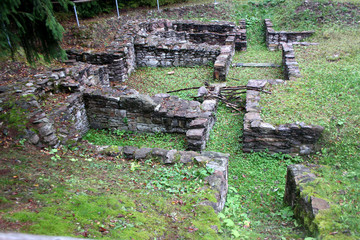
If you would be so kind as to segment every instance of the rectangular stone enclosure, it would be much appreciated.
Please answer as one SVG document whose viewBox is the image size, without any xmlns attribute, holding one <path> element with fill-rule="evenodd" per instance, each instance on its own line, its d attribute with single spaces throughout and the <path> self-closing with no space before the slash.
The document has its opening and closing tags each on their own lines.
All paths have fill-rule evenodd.
<svg viewBox="0 0 360 240">
<path fill-rule="evenodd" d="M 125 81 L 136 68 L 145 66 L 150 67 L 166 67 L 177 66 L 188 67 L 199 65 L 214 65 L 214 80 L 225 81 L 235 50 L 246 50 L 247 46 L 245 24 L 245 20 L 240 20 L 238 27 L 234 23 L 226 22 L 217 22 L 205 23 L 193 21 L 183 21 L 157 20 L 156 21 L 138 22 L 129 22 L 123 29 L 119 30 L 118 34 L 114 41 L 107 47 L 106 52 L 85 52 L 81 50 L 67 49 L 68 59 L 100 65 L 108 65 L 110 81 Z"/>
</svg>

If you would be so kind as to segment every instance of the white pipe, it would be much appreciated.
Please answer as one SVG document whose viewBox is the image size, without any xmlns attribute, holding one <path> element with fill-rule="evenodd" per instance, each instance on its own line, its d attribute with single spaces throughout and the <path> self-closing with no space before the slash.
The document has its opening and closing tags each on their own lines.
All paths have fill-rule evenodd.
<svg viewBox="0 0 360 240">
<path fill-rule="evenodd" d="M 116 4 L 116 6 L 117 14 L 118 18 L 120 18 L 119 13 L 118 2 L 119 1 L 115 0 Z"/>
<path fill-rule="evenodd" d="M 157 6 L 159 13 L 160 11 L 159 4 L 159 0 L 157 0 Z"/>
<path fill-rule="evenodd" d="M 77 13 L 76 6 L 74 2 L 74 10 L 75 14 L 78 27 L 80 27 L 80 26 Z"/>
</svg>

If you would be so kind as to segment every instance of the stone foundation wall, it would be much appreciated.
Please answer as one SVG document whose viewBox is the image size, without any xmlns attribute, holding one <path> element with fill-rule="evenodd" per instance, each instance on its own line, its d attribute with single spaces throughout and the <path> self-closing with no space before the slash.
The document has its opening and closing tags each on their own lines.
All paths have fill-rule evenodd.
<svg viewBox="0 0 360 240">
<path fill-rule="evenodd" d="M 188 145 L 188 149 L 199 151 L 204 149 L 211 129 L 215 123 L 217 102 L 218 101 L 210 99 L 206 100 L 202 103 L 195 101 L 189 101 L 181 99 L 175 96 L 171 96 L 167 94 L 159 94 L 152 97 L 145 95 L 136 93 L 127 95 L 111 89 L 90 91 L 84 93 L 84 100 L 90 128 L 99 129 L 114 129 L 127 130 L 139 132 L 158 132 L 179 133 L 186 134 Z M 214 87 L 212 94 L 216 91 L 218 92 L 219 88 Z"/>
<path fill-rule="evenodd" d="M 185 45 L 161 46 L 157 47 L 153 46 L 135 45 L 136 57 L 136 62 L 138 67 L 173 67 L 184 66 L 182 67 L 201 65 L 206 65 L 210 63 L 213 63 L 220 52 L 219 48 L 210 47 L 207 45 L 183 44 Z"/>
<path fill-rule="evenodd" d="M 74 60 L 78 62 L 83 62 L 98 65 L 106 65 L 108 70 L 107 69 L 109 76 L 109 80 L 113 82 L 121 82 L 126 80 L 135 68 L 135 56 L 133 44 L 125 50 L 121 49 L 117 53 L 111 52 L 104 52 L 100 53 L 94 52 L 85 52 L 81 50 L 70 49 L 66 51 L 68 56 L 68 60 Z M 128 54 L 125 54 L 126 51 Z"/>
<path fill-rule="evenodd" d="M 314 31 L 300 31 L 296 32 L 290 31 L 276 31 L 273 29 L 273 25 L 270 19 L 265 19 L 266 35 L 266 42 L 267 46 L 270 51 L 274 51 L 280 49 L 282 43 L 287 43 L 298 42 L 314 34 Z"/>
<path fill-rule="evenodd" d="M 227 41 L 228 45 L 224 46 L 221 47 L 221 51 L 214 64 L 214 79 L 218 80 L 219 81 L 225 81 L 230 67 L 231 65 L 233 55 L 234 57 L 235 52 L 234 37 L 228 37 Z"/>
<path fill-rule="evenodd" d="M 185 134 L 187 138 L 188 149 L 199 151 L 204 149 L 210 133 L 216 119 L 217 100 L 210 97 L 219 94 L 220 88 L 216 85 L 207 87 L 203 102 L 183 100 L 178 97 L 167 94 L 158 94 L 152 97 L 141 94 L 132 89 L 121 90 L 109 87 L 109 80 L 105 67 L 80 63 L 70 69 L 58 69 L 54 71 L 36 75 L 34 79 L 23 85 L 21 90 L 16 90 L 18 95 L 27 96 L 28 101 L 23 102 L 24 108 L 32 111 L 26 111 L 32 128 L 36 131 L 28 131 L 27 138 L 35 145 L 47 145 L 54 146 L 60 143 L 65 144 L 71 144 L 79 140 L 90 128 L 101 129 L 116 129 L 140 132 L 160 132 Z M 52 102 L 53 108 L 47 108 L 48 102 Z"/>
<path fill-rule="evenodd" d="M 292 165 L 288 166 L 287 171 L 285 192 L 284 197 L 284 201 L 287 205 L 291 206 L 294 210 L 294 214 L 296 219 L 300 220 L 304 225 L 310 233 L 310 234 L 314 236 L 318 236 L 320 227 L 323 222 L 314 221 L 317 215 L 322 211 L 330 208 L 329 202 L 324 199 L 307 194 L 304 193 L 304 188 L 306 184 L 314 181 L 318 177 L 311 171 L 315 168 L 320 166 L 316 166 L 308 167 L 303 165 L 297 164 L 299 165 Z"/>
<path fill-rule="evenodd" d="M 281 44 L 282 54 L 282 62 L 284 70 L 284 75 L 286 80 L 296 80 L 297 78 L 301 78 L 301 76 L 299 66 L 296 60 L 295 59 L 295 54 L 293 46 L 291 43 L 283 43 Z"/>
<path fill-rule="evenodd" d="M 303 123 L 294 123 L 276 126 L 265 122 L 261 119 L 260 113 L 261 109 L 260 104 L 260 90 L 264 88 L 266 84 L 276 84 L 283 83 L 283 80 L 250 80 L 247 86 L 257 90 L 248 90 L 246 98 L 246 113 L 244 118 L 243 149 L 244 152 L 259 151 L 263 151 L 267 149 L 272 153 L 283 152 L 281 153 L 307 155 L 315 152 L 315 145 L 324 129 L 322 126 L 314 125 L 310 125 Z"/>
<path fill-rule="evenodd" d="M 27 79 L 25 83 L 20 83 L 6 93 L 19 99 L 18 104 L 26 116 L 28 123 L 24 132 L 25 136 L 32 144 L 40 146 L 56 146 L 61 143 L 66 144 L 74 143 L 86 133 L 88 129 L 88 124 L 86 112 L 82 98 L 82 91 L 89 87 L 98 86 L 109 86 L 109 81 L 106 69 L 102 66 L 98 66 L 81 63 L 68 69 L 57 69 L 53 71 L 35 75 L 33 79 Z M 67 96 L 64 101 L 60 100 L 56 103 L 52 103 L 52 108 L 47 108 L 47 100 L 55 97 L 59 95 Z"/>
<path fill-rule="evenodd" d="M 211 63 L 217 62 L 218 67 L 214 70 L 214 77 L 218 80 L 225 80 L 234 50 L 246 50 L 247 46 L 246 35 L 246 27 L 245 20 L 241 20 L 238 27 L 234 23 L 226 22 L 216 22 L 206 23 L 191 21 L 154 20 L 146 22 L 130 22 L 120 30 L 114 41 L 107 47 L 106 52 L 101 53 L 93 52 L 86 52 L 78 50 L 67 50 L 68 58 L 72 61 L 80 61 L 100 65 L 107 65 L 110 81 L 125 81 L 136 67 L 148 66 L 153 67 L 187 66 L 204 65 Z M 233 50 L 224 52 L 223 46 L 234 45 Z"/>
<path fill-rule="evenodd" d="M 60 108 L 56 109 L 49 114 L 49 119 L 54 123 L 54 127 L 56 130 L 56 134 L 62 144 L 67 145 L 75 143 L 83 137 L 89 129 L 89 125 L 88 121 L 85 107 L 81 93 L 75 93 L 68 96 L 65 102 Z"/>
</svg>

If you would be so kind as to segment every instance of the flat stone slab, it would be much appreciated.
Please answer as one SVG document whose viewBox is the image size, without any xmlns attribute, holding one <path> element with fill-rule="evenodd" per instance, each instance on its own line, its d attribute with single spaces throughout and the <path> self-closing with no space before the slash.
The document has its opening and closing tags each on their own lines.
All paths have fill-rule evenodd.
<svg viewBox="0 0 360 240">
<path fill-rule="evenodd" d="M 231 66 L 236 67 L 281 67 L 281 65 L 270 63 L 235 63 Z"/>
</svg>

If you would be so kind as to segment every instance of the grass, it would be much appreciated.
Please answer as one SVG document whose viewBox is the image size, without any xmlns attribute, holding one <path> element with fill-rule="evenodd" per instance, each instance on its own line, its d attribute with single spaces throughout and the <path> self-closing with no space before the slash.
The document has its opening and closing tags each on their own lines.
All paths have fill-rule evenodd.
<svg viewBox="0 0 360 240">
<path fill-rule="evenodd" d="M 132 74 L 125 84 L 131 88 L 138 90 L 141 93 L 152 95 L 159 93 L 164 93 L 168 91 L 175 90 L 182 88 L 187 88 L 192 87 L 203 86 L 204 82 L 208 82 L 212 80 L 213 69 L 210 67 L 206 67 L 200 66 L 198 67 L 185 68 L 181 67 L 177 68 L 173 67 L 169 68 L 141 68 L 137 69 L 135 73 Z M 197 96 L 197 90 L 188 90 L 190 91 L 185 91 L 173 93 L 173 95 L 176 95 L 184 99 L 192 100 L 192 96 Z"/>
<path fill-rule="evenodd" d="M 2 166 L 8 171 L 0 177 L 1 199 L 1 219 L 9 223 L 16 222 L 21 226 L 19 230 L 35 234 L 60 235 L 95 238 L 112 239 L 152 239 L 162 237 L 172 239 L 180 237 L 191 238 L 218 239 L 213 226 L 220 227 L 218 218 L 211 207 L 200 205 L 203 200 L 215 201 L 213 193 L 203 188 L 204 184 L 203 178 L 209 175 L 208 171 L 195 166 L 178 164 L 167 166 L 148 160 L 144 162 L 134 162 L 113 158 L 97 158 L 87 149 L 79 149 L 75 152 L 65 149 L 41 152 L 31 149 L 11 149 L 7 152 L 1 151 Z M 60 157 L 56 160 L 50 157 L 55 153 Z"/>
<path fill-rule="evenodd" d="M 127 146 L 135 146 L 139 148 L 145 147 L 154 148 L 185 150 L 186 148 L 185 136 L 180 134 L 148 133 L 138 133 L 122 131 L 117 130 L 113 132 L 106 130 L 100 130 L 90 129 L 84 137 L 83 139 L 87 140 L 93 144 L 98 145 L 104 145 Z"/>
<path fill-rule="evenodd" d="M 332 169 L 323 170 L 319 173 L 323 178 L 322 183 L 316 186 L 316 193 L 333 203 L 337 204 L 337 208 L 327 214 L 332 217 L 327 219 L 334 225 L 329 225 L 324 228 L 325 232 L 334 231 L 334 227 L 339 232 L 350 232 L 359 237 L 360 231 L 356 225 L 360 220 L 356 203 L 360 202 L 360 196 L 358 187 L 359 181 L 357 177 L 360 173 L 359 155 L 360 123 L 359 117 L 360 107 L 359 97 L 360 55 L 359 38 L 360 28 L 354 28 L 350 29 L 345 27 L 341 29 L 336 28 L 320 29 L 311 41 L 319 42 L 321 46 L 304 48 L 296 48 L 296 57 L 299 64 L 303 78 L 284 86 L 274 88 L 272 96 L 263 96 L 261 104 L 263 108 L 262 115 L 265 121 L 277 124 L 299 121 L 321 125 L 326 128 L 320 143 L 322 147 L 317 154 L 309 158 L 309 162 L 334 166 Z"/>
<path fill-rule="evenodd" d="M 308 192 L 316 192 L 317 196 L 327 199 L 336 206 L 329 211 L 320 214 L 318 222 L 325 220 L 329 222 L 321 229 L 321 237 L 338 239 L 355 238 L 359 236 L 359 230 L 356 225 L 360 220 L 356 203 L 360 202 L 358 186 L 359 182 L 357 177 L 360 173 L 359 154 L 359 141 L 360 137 L 358 112 L 360 112 L 358 80 L 360 72 L 359 59 L 359 28 L 348 21 L 345 8 L 342 12 L 339 7 L 331 9 L 325 4 L 320 4 L 316 11 L 321 11 L 315 15 L 312 11 L 288 11 L 298 8 L 301 3 L 296 1 L 288 1 L 279 14 L 275 3 L 281 1 L 267 1 L 274 3 L 274 7 L 265 8 L 261 4 L 256 8 L 248 6 L 247 19 L 252 19 L 252 22 L 260 22 L 260 18 L 271 18 L 278 30 L 282 29 L 301 30 L 316 30 L 315 36 L 308 41 L 319 42 L 320 46 L 304 47 L 296 47 L 296 58 L 299 64 L 303 78 L 283 86 L 274 86 L 271 96 L 263 94 L 261 102 L 263 119 L 276 125 L 298 121 L 303 121 L 307 123 L 319 124 L 325 127 L 324 133 L 319 145 L 322 146 L 318 153 L 306 159 L 307 163 L 325 164 L 332 167 L 315 173 L 323 179 L 317 180 L 317 186 L 308 186 Z M 253 31 L 250 41 L 250 46 L 262 44 L 260 32 L 261 27 L 254 25 L 249 25 L 248 32 Z M 328 15 L 333 11 L 338 11 L 336 20 Z M 319 17 L 324 17 L 325 21 L 319 21 Z M 334 236 L 328 234 L 335 232 Z"/>
<path fill-rule="evenodd" d="M 229 162 L 229 191 L 225 208 L 219 216 L 222 220 L 222 238 L 253 239 L 270 237 L 278 239 L 284 236 L 293 238 L 297 238 L 302 236 L 301 228 L 297 228 L 297 224 L 292 217 L 293 213 L 290 209 L 283 205 L 283 196 L 285 184 L 286 166 L 290 164 L 302 162 L 301 158 L 293 158 L 287 155 L 280 154 L 272 155 L 264 153 L 243 154 L 241 148 L 242 126 L 243 114 L 235 113 L 221 105 L 218 110 L 217 120 L 207 146 L 207 150 L 213 151 L 226 152 L 231 154 Z"/>
<path fill-rule="evenodd" d="M 237 67 L 231 67 L 228 76 L 227 85 L 246 85 L 249 79 L 282 79 L 284 75 L 283 74 L 282 68 L 271 68 Z M 261 45 L 250 45 L 249 49 L 245 52 L 236 52 L 233 58 L 232 63 L 272 63 L 276 64 L 281 65 L 281 53 L 277 52 L 269 52 L 266 47 L 267 46 Z"/>
<path fill-rule="evenodd" d="M 193 193 L 200 185 L 188 185 L 191 191 L 184 191 L 179 179 L 186 170 L 182 165 L 166 169 L 155 163 L 147 162 L 133 163 L 115 159 L 98 159 L 85 154 L 63 152 L 56 154 L 36 157 L 20 150 L 13 152 L 1 152 L 2 160 L 9 172 L 1 176 L 1 188 L 7 191 L 0 198 L 3 218 L 5 212 L 7 221 L 22 220 L 23 231 L 38 233 L 49 233 L 88 237 L 119 238 L 125 236 L 137 238 L 155 237 L 204 239 L 254 239 L 259 238 L 286 239 L 298 239 L 306 236 L 294 220 L 292 210 L 282 204 L 287 165 L 301 162 L 328 165 L 315 171 L 319 179 L 305 187 L 305 192 L 327 199 L 334 205 L 329 211 L 322 212 L 315 221 L 328 221 L 322 228 L 321 237 L 328 239 L 355 239 L 359 237 L 359 211 L 360 193 L 358 188 L 360 171 L 359 146 L 359 68 L 359 28 L 352 25 L 359 18 L 342 7 L 331 9 L 325 4 L 320 4 L 315 13 L 311 10 L 298 11 L 301 1 L 268 0 L 252 2 L 246 5 L 241 1 L 234 2 L 231 11 L 224 17 L 235 22 L 244 17 L 247 21 L 248 40 L 249 46 L 247 53 L 236 53 L 233 62 L 281 62 L 280 52 L 268 52 L 265 48 L 263 18 L 271 18 L 278 30 L 316 30 L 317 34 L 310 41 L 319 42 L 320 46 L 296 47 L 296 58 L 299 63 L 303 78 L 272 89 L 273 94 L 262 96 L 262 116 L 266 121 L 277 124 L 299 121 L 320 124 L 326 127 L 320 143 L 322 147 L 317 154 L 302 159 L 281 154 L 256 153 L 244 154 L 241 150 L 242 114 L 232 112 L 223 106 L 218 107 L 217 121 L 209 140 L 206 150 L 231 153 L 229 171 L 229 193 L 224 211 L 216 216 L 211 209 L 197 205 L 199 196 L 204 199 L 212 197 L 203 192 Z M 212 67 L 190 68 L 140 68 L 125 84 L 143 93 L 153 94 L 186 87 L 200 86 L 212 79 Z M 135 136 L 134 140 L 121 132 L 120 139 L 127 138 L 127 143 L 119 141 L 119 137 L 102 132 L 92 132 L 86 137 L 99 144 L 140 144 L 147 147 L 157 141 L 162 146 L 169 143 L 169 148 L 181 148 L 181 140 L 164 137 L 163 141 L 154 140 L 152 134 L 147 141 L 144 137 Z M 229 75 L 241 81 L 228 84 L 245 85 L 249 79 L 282 78 L 281 69 L 259 69 L 231 68 Z M 175 93 L 190 100 L 196 91 Z M 210 226 L 221 224 L 221 235 L 216 235 Z M 50 216 L 57 221 L 56 230 L 48 222 Z M 192 12 L 188 17 L 200 17 Z M 191 212 L 195 204 L 195 213 Z M 95 209 L 91 213 L 86 209 Z M 159 191 L 152 191 L 156 186 Z"/>
</svg>

